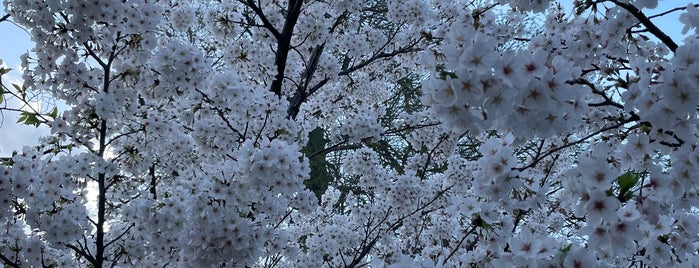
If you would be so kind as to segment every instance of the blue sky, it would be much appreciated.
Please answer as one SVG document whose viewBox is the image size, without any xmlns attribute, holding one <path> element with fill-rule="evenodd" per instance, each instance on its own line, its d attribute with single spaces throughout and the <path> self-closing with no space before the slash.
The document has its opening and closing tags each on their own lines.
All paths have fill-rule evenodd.
<svg viewBox="0 0 699 268">
<path fill-rule="evenodd" d="M 18 82 L 21 75 L 18 71 L 20 55 L 32 49 L 32 44 L 28 33 L 10 22 L 7 21 L 0 23 L 0 60 L 4 60 L 4 65 L 15 70 L 3 77 L 3 83 L 8 85 L 13 82 Z M 13 150 L 20 150 L 23 146 L 35 144 L 38 137 L 48 134 L 48 129 L 44 127 L 37 128 L 16 124 L 18 113 L 3 112 L 2 117 L 0 117 L 2 124 L 0 127 L 0 156 L 9 156 Z M 681 32 L 683 26 L 679 23 L 678 19 L 680 12 L 677 12 L 652 20 L 671 37 L 678 43 L 682 43 L 683 38 Z M 685 6 L 690 3 L 696 3 L 696 1 L 684 0 L 661 0 L 657 9 L 645 11 L 650 16 L 676 7 Z M 566 8 L 570 10 L 572 6 L 572 0 L 567 1 L 561 1 Z M 3 6 L 0 4 L 0 16 L 5 14 Z"/>
<path fill-rule="evenodd" d="M 667 15 L 651 19 L 661 29 L 678 43 L 682 43 L 683 37 L 681 31 L 684 25 L 679 22 L 679 15 L 685 11 L 677 11 Z M 698 1 L 684 0 L 660 0 L 656 9 L 650 10 L 644 10 L 644 12 L 648 17 L 678 7 L 685 7 L 691 3 L 699 3 Z M 572 4 L 573 0 L 566 1 L 558 1 L 568 10 L 572 9 Z"/>
<path fill-rule="evenodd" d="M 20 62 L 18 57 L 22 54 L 31 50 L 32 46 L 29 34 L 25 31 L 8 21 L 5 21 L 0 24 L 0 60 L 4 60 L 4 66 L 14 69 L 11 73 L 3 75 L 3 84 L 8 86 L 12 83 L 19 82 L 22 73 L 18 72 Z M 48 130 L 44 127 L 37 129 L 32 126 L 19 125 L 15 123 L 18 117 L 18 113 L 8 112 L 3 112 L 0 116 L 0 121 L 2 124 L 0 127 L 0 157 L 9 156 L 13 150 L 20 150 L 23 146 L 35 144 L 37 139 L 42 135 L 48 134 Z M 5 14 L 3 6 L 0 4 L 0 16 Z M 11 103 L 7 106 L 17 106 Z"/>
</svg>

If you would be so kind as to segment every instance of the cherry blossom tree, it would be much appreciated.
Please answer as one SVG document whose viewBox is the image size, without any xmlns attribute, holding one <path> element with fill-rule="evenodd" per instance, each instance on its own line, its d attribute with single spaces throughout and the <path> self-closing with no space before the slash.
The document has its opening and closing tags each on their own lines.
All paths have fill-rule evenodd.
<svg viewBox="0 0 699 268">
<path fill-rule="evenodd" d="M 149 1 L 145 0 L 45 1 L 5 0 L 1 23 L 10 20 L 28 30 L 36 47 L 23 57 L 23 84 L 1 83 L 0 111 L 21 113 L 19 123 L 50 126 L 51 134 L 0 164 L 0 263 L 6 267 L 280 267 L 359 266 L 394 267 L 531 267 L 686 266 L 699 262 L 699 218 L 697 211 L 699 164 L 697 109 L 699 103 L 698 10 L 695 4 L 655 12 L 658 0 L 578 0 L 570 14 L 552 0 L 464 1 L 299 1 Z M 674 41 L 653 20 L 677 13 L 688 39 Z M 35 97 L 56 99 L 56 108 L 31 105 Z M 6 98 L 14 98 L 27 106 L 9 107 Z"/>
</svg>

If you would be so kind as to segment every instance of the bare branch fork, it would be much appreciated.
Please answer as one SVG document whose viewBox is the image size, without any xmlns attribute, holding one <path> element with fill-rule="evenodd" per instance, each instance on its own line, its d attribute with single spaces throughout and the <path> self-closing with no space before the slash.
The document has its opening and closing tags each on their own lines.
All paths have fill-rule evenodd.
<svg viewBox="0 0 699 268">
<path fill-rule="evenodd" d="M 312 79 L 317 69 L 318 63 L 322 54 L 324 49 L 325 43 L 324 43 L 313 48 L 310 58 L 308 62 L 302 78 L 301 84 L 297 87 L 296 91 L 293 96 L 289 99 L 290 105 L 287 111 L 288 117 L 294 119 L 298 114 L 300 107 L 305 100 L 316 91 L 321 87 L 327 83 L 327 78 L 322 81 L 316 85 L 309 89 L 310 82 Z"/>
<path fill-rule="evenodd" d="M 15 268 L 19 268 L 21 267 L 20 265 L 16 263 L 11 261 L 8 257 L 4 256 L 1 252 L 0 254 L 0 259 L 4 264 L 5 265 L 9 267 Z"/>
<path fill-rule="evenodd" d="M 455 185 L 451 185 L 437 192 L 429 201 L 422 203 L 420 201 L 415 209 L 400 217 L 392 223 L 388 222 L 388 218 L 391 214 L 393 207 L 389 207 L 384 215 L 372 228 L 371 225 L 373 221 L 370 215 L 365 229 L 365 236 L 361 243 L 360 248 L 356 249 L 352 261 L 349 265 L 345 265 L 345 267 L 355 267 L 364 266 L 359 263 L 371 252 L 377 241 L 381 238 L 382 234 L 397 230 L 402 225 L 404 220 L 422 211 L 423 215 L 433 210 L 426 211 L 425 209 L 435 202 L 447 192 Z M 385 229 L 379 229 L 379 227 L 384 224 L 389 224 Z M 468 236 L 469 232 L 465 235 Z"/>
</svg>

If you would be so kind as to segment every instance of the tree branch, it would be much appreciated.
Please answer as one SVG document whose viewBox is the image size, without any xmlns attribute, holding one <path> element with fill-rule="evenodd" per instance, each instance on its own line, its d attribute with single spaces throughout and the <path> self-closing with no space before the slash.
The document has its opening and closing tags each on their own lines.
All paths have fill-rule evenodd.
<svg viewBox="0 0 699 268">
<path fill-rule="evenodd" d="M 281 34 L 279 32 L 271 23 L 267 18 L 261 8 L 255 4 L 253 0 L 248 0 L 244 1 L 239 1 L 242 3 L 252 9 L 254 13 L 258 16 L 263 23 L 264 27 L 270 31 L 275 38 L 279 39 Z"/>
<path fill-rule="evenodd" d="M 617 0 L 610 0 L 618 6 L 626 10 L 634 16 L 642 24 L 648 29 L 648 31 L 658 38 L 662 42 L 674 53 L 678 46 L 668 35 L 661 30 L 640 10 L 631 4 L 623 3 Z"/>
<path fill-rule="evenodd" d="M 652 19 L 654 18 L 663 16 L 673 12 L 684 10 L 688 9 L 687 8 L 687 6 L 683 6 L 685 7 L 679 7 L 671 9 L 661 13 L 650 16 L 648 16 L 648 19 Z M 693 6 L 695 7 L 699 7 L 699 4 L 694 4 Z M 640 24 L 640 22 L 636 24 L 635 25 L 635 26 Z"/>
<path fill-rule="evenodd" d="M 238 130 L 234 127 L 232 125 L 226 116 L 225 112 L 217 106 L 213 104 L 216 103 L 205 93 L 197 88 L 195 88 L 195 91 L 199 92 L 202 96 L 205 102 L 210 104 L 211 105 L 211 109 L 213 109 L 219 117 L 220 118 L 225 122 L 227 127 L 236 134 L 238 135 L 240 141 L 244 140 L 244 135 Z"/>
<path fill-rule="evenodd" d="M 1 252 L 0 254 L 0 260 L 2 260 L 6 266 L 14 268 L 20 268 L 21 266 L 16 263 L 11 261 L 8 257 L 4 256 Z"/>
<path fill-rule="evenodd" d="M 96 261 L 93 256 L 92 256 L 83 250 L 71 244 L 65 244 L 66 246 L 74 251 L 80 256 L 85 257 L 92 265 L 96 265 Z"/>
<path fill-rule="evenodd" d="M 130 231 L 135 225 L 135 223 L 131 223 L 127 228 L 126 230 L 125 230 L 119 235 L 110 241 L 105 244 L 105 247 L 107 247 L 109 246 L 120 239 Z"/>
<path fill-rule="evenodd" d="M 318 63 L 324 49 L 325 43 L 314 47 L 311 54 L 302 78 L 301 84 L 297 88 L 294 96 L 289 99 L 290 105 L 287 111 L 287 116 L 292 119 L 295 119 L 300 110 L 300 106 L 307 100 L 307 98 L 321 87 L 327 83 L 327 78 L 317 84 L 309 89 L 309 85 L 317 69 Z"/>
<path fill-rule="evenodd" d="M 6 14 L 1 17 L 0 18 L 0 22 L 6 21 L 11 15 L 10 14 Z"/>
<path fill-rule="evenodd" d="M 421 48 L 415 48 L 415 46 L 421 41 L 423 37 L 421 37 L 409 44 L 404 47 L 398 49 L 387 53 L 384 52 L 376 53 L 370 58 L 359 63 L 359 64 L 352 66 L 347 69 L 340 72 L 339 75 L 347 75 L 370 64 L 375 61 L 379 59 L 387 58 L 395 56 L 399 54 L 421 51 Z"/>
<path fill-rule="evenodd" d="M 605 127 L 594 132 L 580 139 L 573 142 L 569 143 L 548 151 L 539 157 L 535 159 L 528 165 L 522 167 L 516 168 L 511 168 L 514 170 L 523 171 L 536 165 L 540 161 L 544 158 L 554 153 L 574 145 L 581 143 L 594 136 L 609 130 L 617 128 L 634 121 L 640 120 L 639 116 L 634 114 L 631 117 L 611 126 Z"/>
<path fill-rule="evenodd" d="M 312 154 L 307 158 L 311 159 L 317 156 L 326 154 L 332 151 L 337 151 L 345 149 L 356 149 L 356 147 L 352 145 L 348 145 L 347 147 L 339 147 L 346 144 L 349 142 L 346 138 L 345 140 L 324 149 L 318 152 Z M 404 127 L 396 129 L 386 131 L 380 134 L 380 136 L 384 136 L 400 132 L 407 130 L 411 130 L 434 126 L 441 124 L 439 123 L 430 123 L 422 125 L 408 125 Z"/>
<path fill-rule="evenodd" d="M 624 106 L 622 104 L 615 102 L 608 96 L 602 91 L 596 88 L 596 86 L 592 83 L 583 78 L 579 78 L 574 80 L 566 81 L 567 84 L 580 84 L 588 86 L 592 91 L 595 94 L 601 96 L 604 100 L 603 102 L 587 104 L 591 107 L 596 107 L 601 106 L 610 105 L 620 109 L 624 109 Z"/>
<path fill-rule="evenodd" d="M 470 229 L 465 233 L 458 243 L 452 250 L 448 256 L 443 260 L 442 264 L 445 265 L 446 265 L 447 261 L 455 254 L 466 239 L 469 235 L 470 235 L 475 231 L 477 226 L 476 225 L 472 225 Z"/>
<path fill-rule="evenodd" d="M 296 24 L 301 12 L 301 8 L 304 0 L 288 0 L 288 13 L 281 33 L 278 34 L 277 39 L 277 50 L 275 54 L 275 64 L 277 67 L 277 73 L 271 87 L 271 91 L 281 98 L 282 94 L 282 89 L 286 64 L 291 46 L 291 39 L 295 25 Z M 251 0 L 247 1 L 251 3 Z"/>
</svg>

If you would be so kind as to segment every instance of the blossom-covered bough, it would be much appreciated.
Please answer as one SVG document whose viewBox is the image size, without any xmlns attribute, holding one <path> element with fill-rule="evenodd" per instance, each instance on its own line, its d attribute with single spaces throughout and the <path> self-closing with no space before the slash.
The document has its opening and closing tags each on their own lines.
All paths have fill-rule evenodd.
<svg viewBox="0 0 699 268">
<path fill-rule="evenodd" d="M 23 85 L 2 83 L 2 100 L 13 98 L 29 105 L 33 96 L 51 97 L 59 103 L 58 109 L 34 110 L 2 104 L 3 113 L 19 112 L 21 124 L 49 126 L 51 135 L 13 155 L 0 166 L 0 267 L 320 267 L 417 267 L 525 267 L 692 266 L 699 262 L 699 217 L 697 213 L 699 170 L 697 107 L 699 103 L 699 70 L 697 33 L 699 11 L 694 4 L 650 15 L 658 0 L 577 0 L 571 15 L 551 0 L 455 1 L 299 1 L 246 0 L 230 1 L 45 1 L 5 0 L 0 22 L 12 21 L 30 32 L 36 47 L 23 58 Z M 685 26 L 686 40 L 672 40 L 653 20 L 675 14 Z"/>
</svg>

